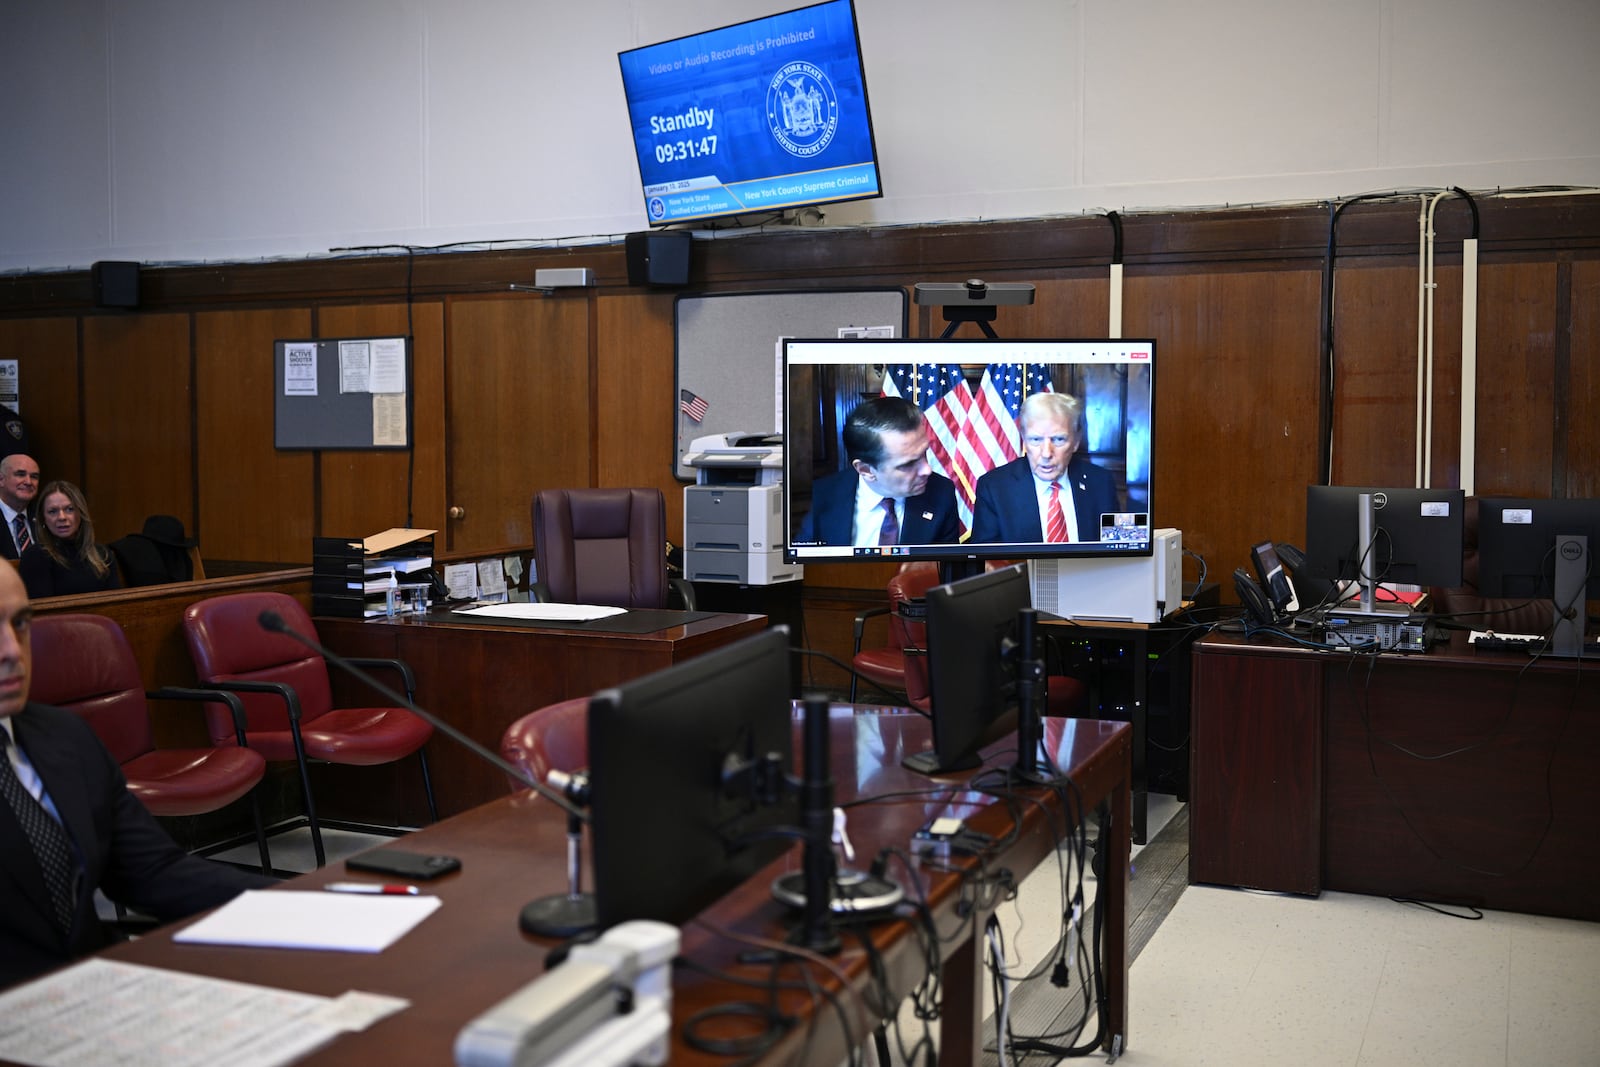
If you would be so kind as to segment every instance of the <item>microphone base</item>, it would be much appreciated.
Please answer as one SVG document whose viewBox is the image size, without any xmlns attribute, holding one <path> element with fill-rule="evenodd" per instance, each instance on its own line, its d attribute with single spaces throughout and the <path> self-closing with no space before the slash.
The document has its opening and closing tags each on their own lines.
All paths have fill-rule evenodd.
<svg viewBox="0 0 1600 1067">
<path fill-rule="evenodd" d="M 598 924 L 595 900 L 593 894 L 583 893 L 576 896 L 565 894 L 536 899 L 524 906 L 519 917 L 519 927 L 525 933 L 537 936 L 568 938 L 597 929 Z"/>
<path fill-rule="evenodd" d="M 885 878 L 846 868 L 840 868 L 831 882 L 828 909 L 833 916 L 848 916 L 866 914 L 892 908 L 904 898 L 904 891 L 897 883 Z M 778 877 L 773 883 L 772 892 L 775 899 L 795 909 L 804 909 L 807 905 L 803 872 L 795 872 Z"/>
</svg>

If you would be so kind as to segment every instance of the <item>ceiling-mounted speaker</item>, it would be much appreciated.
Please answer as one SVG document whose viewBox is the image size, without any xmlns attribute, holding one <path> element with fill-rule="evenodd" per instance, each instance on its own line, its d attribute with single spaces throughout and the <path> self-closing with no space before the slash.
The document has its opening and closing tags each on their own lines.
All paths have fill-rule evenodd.
<svg viewBox="0 0 1600 1067">
<path fill-rule="evenodd" d="M 99 261 L 92 265 L 90 275 L 94 303 L 97 308 L 133 308 L 138 306 L 140 295 L 140 266 L 139 262 L 115 261 Z"/>
<path fill-rule="evenodd" d="M 665 287 L 686 285 L 689 278 L 692 234 L 681 231 L 666 232 L 646 232 L 627 234 L 625 241 L 628 280 L 630 285 L 660 286 Z"/>
</svg>

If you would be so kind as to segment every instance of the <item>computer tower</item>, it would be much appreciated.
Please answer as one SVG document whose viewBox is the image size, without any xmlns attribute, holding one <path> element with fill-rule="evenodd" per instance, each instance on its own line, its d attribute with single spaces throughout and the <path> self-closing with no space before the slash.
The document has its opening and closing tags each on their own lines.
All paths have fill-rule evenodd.
<svg viewBox="0 0 1600 1067">
<path fill-rule="evenodd" d="M 1182 601 L 1182 558 L 1181 531 L 1164 527 L 1153 532 L 1153 553 L 1149 556 L 1120 556 L 1085 558 L 1049 558 L 1030 560 L 1029 569 L 1034 608 L 1068 619 L 1155 623 L 1178 609 Z"/>
</svg>

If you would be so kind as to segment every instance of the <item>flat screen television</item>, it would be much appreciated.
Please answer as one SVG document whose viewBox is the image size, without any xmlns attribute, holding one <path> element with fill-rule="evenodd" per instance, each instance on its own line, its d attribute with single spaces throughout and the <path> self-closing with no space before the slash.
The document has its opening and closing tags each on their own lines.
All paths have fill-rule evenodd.
<svg viewBox="0 0 1600 1067">
<path fill-rule="evenodd" d="M 1465 496 L 1461 489 L 1360 487 L 1311 485 L 1307 489 L 1305 575 L 1332 581 L 1360 581 L 1363 573 L 1375 583 L 1452 587 L 1461 585 Z M 1370 543 L 1363 543 L 1360 534 L 1361 514 L 1360 499 L 1364 494 L 1373 497 L 1373 532 Z"/>
<path fill-rule="evenodd" d="M 782 780 L 793 768 L 789 636 L 786 626 L 776 627 L 591 697 L 588 724 L 591 836 L 597 923 L 602 930 L 626 920 L 651 919 L 680 925 L 787 850 L 797 837 L 781 831 L 798 826 L 797 800 Z"/>
<path fill-rule="evenodd" d="M 834 0 L 621 52 L 619 58 L 649 225 L 660 226 L 882 196 L 882 191 L 856 20 L 851 0 Z"/>
<path fill-rule="evenodd" d="M 1149 339 L 833 339 L 788 339 L 784 346 L 784 516 L 788 562 L 1024 559 L 1039 557 L 1151 555 L 1152 446 L 1155 342 Z M 863 436 L 861 426 L 877 424 L 881 396 L 899 397 L 920 409 L 927 435 L 926 464 L 882 483 L 862 466 L 858 444 L 885 436 L 876 429 Z M 901 498 L 893 539 L 852 513 L 858 484 L 881 484 Z M 1036 445 L 1023 441 L 1016 418 L 1029 397 L 1054 392 L 1068 407 L 1044 425 L 1072 431 L 1033 435 Z M 1053 540 L 1046 522 L 1048 482 L 1057 481 L 1066 540 Z"/>
<path fill-rule="evenodd" d="M 1017 625 L 1020 611 L 1031 606 L 1030 588 L 1025 565 L 1018 564 L 931 588 L 926 596 L 926 620 L 933 748 L 904 758 L 903 765 L 922 774 L 935 775 L 968 771 L 980 765 L 979 748 L 1012 728 L 1017 694 Z"/>
<path fill-rule="evenodd" d="M 1575 656 L 1586 640 L 1587 601 L 1600 599 L 1600 569 L 1594 565 L 1600 546 L 1600 499 L 1535 499 L 1484 497 L 1479 500 L 1478 537 L 1478 592 L 1488 597 L 1522 597 L 1554 601 L 1550 653 L 1556 655 Z"/>
</svg>

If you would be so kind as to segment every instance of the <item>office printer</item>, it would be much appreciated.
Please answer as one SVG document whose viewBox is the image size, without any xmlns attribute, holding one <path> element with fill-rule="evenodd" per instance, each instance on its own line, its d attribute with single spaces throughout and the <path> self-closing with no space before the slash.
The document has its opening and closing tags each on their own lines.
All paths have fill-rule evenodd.
<svg viewBox="0 0 1600 1067">
<path fill-rule="evenodd" d="M 687 580 L 755 585 L 770 585 L 802 579 L 803 567 L 783 562 L 784 533 L 782 498 L 783 444 L 781 435 L 728 432 L 694 439 L 683 457 L 683 464 L 696 470 L 697 483 L 684 489 L 684 569 Z"/>
<path fill-rule="evenodd" d="M 721 469 L 727 469 L 756 473 L 750 484 L 766 486 L 781 483 L 783 458 L 782 434 L 757 434 L 735 431 L 694 438 L 682 459 L 684 465 L 697 469 L 697 483 L 705 483 L 704 472 Z"/>
</svg>

